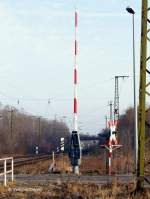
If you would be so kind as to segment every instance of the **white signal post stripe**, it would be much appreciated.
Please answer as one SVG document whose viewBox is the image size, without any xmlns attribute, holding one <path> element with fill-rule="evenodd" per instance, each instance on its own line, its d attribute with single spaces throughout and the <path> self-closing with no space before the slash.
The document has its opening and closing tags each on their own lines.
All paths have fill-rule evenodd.
<svg viewBox="0 0 150 199">
<path fill-rule="evenodd" d="M 64 151 L 64 138 L 61 138 L 61 151 Z"/>
<path fill-rule="evenodd" d="M 110 145 L 109 150 L 109 175 L 111 175 L 112 169 L 112 147 Z"/>
</svg>

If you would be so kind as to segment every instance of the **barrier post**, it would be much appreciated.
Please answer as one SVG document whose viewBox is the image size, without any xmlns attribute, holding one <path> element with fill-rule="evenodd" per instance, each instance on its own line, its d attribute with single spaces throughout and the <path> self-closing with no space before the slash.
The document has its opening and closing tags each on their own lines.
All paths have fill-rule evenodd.
<svg viewBox="0 0 150 199">
<path fill-rule="evenodd" d="M 7 184 L 6 173 L 6 165 L 7 167 L 6 162 L 6 158 L 4 161 L 4 186 L 8 185 Z"/>
<path fill-rule="evenodd" d="M 14 162 L 12 157 L 11 168 L 12 166 L 12 181 L 14 181 Z"/>
</svg>

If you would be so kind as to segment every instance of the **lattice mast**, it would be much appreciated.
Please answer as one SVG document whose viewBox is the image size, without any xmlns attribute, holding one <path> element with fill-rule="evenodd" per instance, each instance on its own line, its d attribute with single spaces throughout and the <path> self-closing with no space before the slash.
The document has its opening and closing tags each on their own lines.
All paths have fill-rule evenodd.
<svg viewBox="0 0 150 199">
<path fill-rule="evenodd" d="M 115 76 L 115 88 L 114 103 L 114 123 L 115 121 L 118 122 L 119 118 L 119 78 L 120 78 L 124 79 L 130 77 L 128 76 L 122 75 L 124 76 Z"/>
</svg>

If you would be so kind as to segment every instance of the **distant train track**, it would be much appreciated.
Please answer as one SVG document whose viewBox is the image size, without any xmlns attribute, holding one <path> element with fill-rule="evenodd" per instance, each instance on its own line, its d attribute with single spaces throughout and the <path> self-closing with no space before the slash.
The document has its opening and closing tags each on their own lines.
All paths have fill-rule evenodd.
<svg viewBox="0 0 150 199">
<path fill-rule="evenodd" d="M 40 161 L 43 160 L 47 160 L 52 158 L 52 155 L 48 154 L 40 154 L 42 155 L 38 154 L 40 155 L 33 155 L 26 157 L 24 157 L 14 158 L 14 167 L 16 167 L 24 165 L 32 164 L 39 161 L 40 159 Z"/>
<path fill-rule="evenodd" d="M 52 155 L 50 154 L 42 154 L 36 155 L 31 154 L 29 155 L 20 155 L 14 156 L 14 167 L 17 167 L 26 165 L 35 163 L 39 161 L 45 160 L 52 159 Z M 9 160 L 7 164 L 7 169 L 10 169 L 11 165 L 11 163 Z M 4 170 L 4 167 L 2 163 L 0 165 L 0 171 Z M 55 154 L 56 157 L 56 155 L 58 156 L 59 154 Z"/>
<path fill-rule="evenodd" d="M 4 155 L 0 155 L 0 158 L 11 157 L 15 158 L 13 159 L 26 158 L 35 157 L 44 155 L 48 155 L 47 153 L 44 153 L 40 154 L 36 155 L 38 154 L 16 154 L 18 155 L 14 154 Z M 48 154 L 50 155 L 52 154 Z"/>
</svg>

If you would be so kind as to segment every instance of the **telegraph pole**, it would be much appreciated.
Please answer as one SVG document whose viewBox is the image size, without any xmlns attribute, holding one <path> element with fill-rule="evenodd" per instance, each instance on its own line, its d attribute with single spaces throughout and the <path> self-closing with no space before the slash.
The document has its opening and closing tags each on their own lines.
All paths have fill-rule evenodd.
<svg viewBox="0 0 150 199">
<path fill-rule="evenodd" d="M 41 117 L 38 117 L 38 153 L 42 152 L 41 151 Z"/>
<path fill-rule="evenodd" d="M 11 137 L 11 141 L 13 138 L 13 113 L 14 111 L 11 107 L 10 116 L 10 127 Z"/>
<path fill-rule="evenodd" d="M 11 110 L 9 111 L 10 113 L 10 135 L 12 141 L 13 139 L 13 116 L 14 110 L 11 106 Z"/>
<path fill-rule="evenodd" d="M 15 152 L 13 151 L 14 149 L 14 142 L 13 129 L 14 122 L 13 119 L 14 121 L 13 116 L 15 114 L 13 114 L 15 110 L 13 109 L 15 108 L 11 107 L 10 111 L 8 111 L 10 114 L 10 135 L 11 143 L 12 147 L 11 145 L 12 149 L 12 152 Z"/>
</svg>

